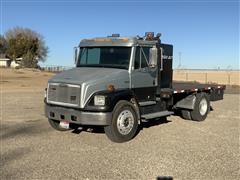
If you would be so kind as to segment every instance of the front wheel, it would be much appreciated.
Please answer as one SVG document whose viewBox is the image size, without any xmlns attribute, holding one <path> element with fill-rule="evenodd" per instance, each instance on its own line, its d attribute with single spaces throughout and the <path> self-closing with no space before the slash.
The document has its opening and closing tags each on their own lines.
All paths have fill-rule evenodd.
<svg viewBox="0 0 240 180">
<path fill-rule="evenodd" d="M 120 100 L 116 105 L 113 111 L 113 115 L 111 124 L 108 126 L 104 127 L 105 134 L 106 134 L 108 138 L 114 142 L 118 142 L 119 143 L 128 141 L 132 139 L 136 133 L 138 128 L 137 114 L 133 105 L 127 101 L 123 100 Z"/>
</svg>

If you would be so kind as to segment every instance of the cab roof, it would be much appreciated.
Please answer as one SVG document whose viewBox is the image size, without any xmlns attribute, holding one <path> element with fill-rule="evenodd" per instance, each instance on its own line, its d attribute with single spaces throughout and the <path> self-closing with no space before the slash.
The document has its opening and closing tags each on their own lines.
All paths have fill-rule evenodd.
<svg viewBox="0 0 240 180">
<path fill-rule="evenodd" d="M 133 37 L 120 37 L 120 35 L 118 35 L 114 34 L 114 35 L 106 37 L 98 37 L 90 39 L 84 39 L 80 42 L 79 46 L 82 47 L 91 47 L 110 46 L 122 46 L 129 47 L 141 45 L 155 45 L 158 43 L 160 43 L 160 39 L 158 38 L 161 36 L 154 37 L 154 33 L 151 37 L 146 36 L 142 37 L 137 36 Z"/>
</svg>

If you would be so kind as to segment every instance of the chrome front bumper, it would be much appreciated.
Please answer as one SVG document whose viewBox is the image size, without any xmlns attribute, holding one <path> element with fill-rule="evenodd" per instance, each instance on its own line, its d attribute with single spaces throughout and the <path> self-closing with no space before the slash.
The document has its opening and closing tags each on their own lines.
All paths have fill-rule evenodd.
<svg viewBox="0 0 240 180">
<path fill-rule="evenodd" d="M 45 115 L 47 118 L 56 120 L 61 121 L 68 121 L 71 123 L 73 123 L 83 125 L 110 125 L 112 117 L 112 113 L 110 112 L 86 112 L 73 109 L 69 108 L 67 108 L 45 104 Z"/>
</svg>

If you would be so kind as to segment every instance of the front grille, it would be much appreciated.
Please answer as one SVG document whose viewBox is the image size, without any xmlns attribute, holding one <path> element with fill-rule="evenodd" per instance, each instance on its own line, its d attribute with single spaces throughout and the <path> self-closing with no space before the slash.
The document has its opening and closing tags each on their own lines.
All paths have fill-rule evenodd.
<svg viewBox="0 0 240 180">
<path fill-rule="evenodd" d="M 49 103 L 67 105 L 71 105 L 75 106 L 79 105 L 80 101 L 80 86 L 76 85 L 65 84 L 57 83 L 50 83 L 48 89 L 48 101 Z"/>
</svg>

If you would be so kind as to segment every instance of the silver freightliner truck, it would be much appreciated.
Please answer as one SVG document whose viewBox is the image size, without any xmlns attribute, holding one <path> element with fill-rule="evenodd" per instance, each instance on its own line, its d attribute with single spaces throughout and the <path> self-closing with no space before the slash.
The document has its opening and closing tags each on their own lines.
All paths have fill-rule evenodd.
<svg viewBox="0 0 240 180">
<path fill-rule="evenodd" d="M 214 101 L 223 99 L 225 86 L 202 84 L 173 83 L 172 76 L 173 46 L 161 42 L 159 32 L 155 37 L 153 33 L 147 33 L 142 37 L 138 36 L 134 37 L 120 37 L 117 33 L 110 36 L 101 38 L 85 39 L 81 41 L 79 46 L 75 52 L 75 61 L 76 67 L 57 74 L 48 81 L 48 85 L 46 89 L 45 108 L 45 113 L 51 126 L 55 129 L 60 131 L 87 125 L 104 126 L 105 133 L 109 139 L 115 142 L 124 142 L 130 140 L 135 136 L 139 127 L 143 121 L 155 120 L 160 117 L 165 117 L 171 115 L 179 115 L 185 119 L 197 121 L 201 121 L 205 120 L 210 110 L 210 101 Z"/>
</svg>

